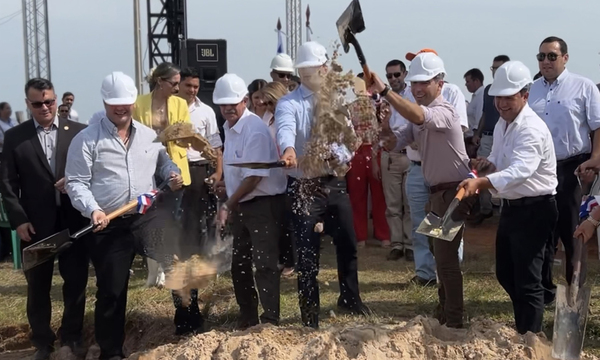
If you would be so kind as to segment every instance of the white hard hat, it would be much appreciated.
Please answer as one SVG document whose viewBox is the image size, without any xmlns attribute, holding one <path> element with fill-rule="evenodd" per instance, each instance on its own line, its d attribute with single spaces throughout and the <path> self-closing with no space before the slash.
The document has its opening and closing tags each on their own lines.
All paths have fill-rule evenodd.
<svg viewBox="0 0 600 360">
<path fill-rule="evenodd" d="M 521 61 L 508 61 L 498 68 L 496 71 L 493 82 L 489 90 L 489 96 L 511 96 L 516 94 L 520 91 L 527 85 L 533 82 L 530 71 Z"/>
<path fill-rule="evenodd" d="M 327 54 L 325 47 L 318 43 L 313 41 L 308 41 L 310 42 L 306 42 L 299 47 L 295 65 L 296 68 L 318 67 L 326 63 L 328 59 Z"/>
<path fill-rule="evenodd" d="M 105 77 L 102 83 L 101 92 L 102 98 L 105 103 L 109 105 L 131 105 L 135 103 L 138 92 L 134 80 L 130 77 L 122 72 L 112 72 L 111 74 Z"/>
<path fill-rule="evenodd" d="M 213 93 L 213 103 L 219 105 L 231 105 L 238 104 L 243 101 L 243 100 L 248 93 L 248 90 L 244 80 L 235 74 L 227 73 L 217 80 L 215 86 Z"/>
<path fill-rule="evenodd" d="M 424 52 L 415 56 L 410 64 L 408 73 L 405 79 L 407 81 L 428 81 L 440 74 L 446 72 L 444 66 L 443 60 L 437 55 L 430 52 Z"/>
<path fill-rule="evenodd" d="M 284 53 L 278 53 L 273 59 L 271 63 L 271 70 L 283 72 L 292 73 L 294 72 L 294 66 L 293 61 L 289 55 Z"/>
</svg>

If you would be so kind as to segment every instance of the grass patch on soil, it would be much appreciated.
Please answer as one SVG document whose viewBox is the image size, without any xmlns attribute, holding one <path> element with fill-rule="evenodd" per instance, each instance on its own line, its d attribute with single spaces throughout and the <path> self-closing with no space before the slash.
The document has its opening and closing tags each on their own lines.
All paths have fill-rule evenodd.
<svg viewBox="0 0 600 360">
<path fill-rule="evenodd" d="M 391 323 L 421 315 L 431 315 L 437 302 L 437 288 L 426 288 L 407 284 L 413 275 L 413 264 L 403 261 L 385 261 L 388 250 L 371 245 L 359 251 L 359 276 L 362 299 L 376 314 L 368 318 L 337 314 L 336 304 L 339 291 L 334 251 L 330 242 L 326 240 L 321 262 L 322 266 L 319 278 L 321 285 L 322 327 L 355 323 Z M 126 352 L 130 353 L 136 351 L 150 349 L 163 344 L 177 342 L 172 321 L 174 311 L 169 290 L 145 288 L 146 273 L 138 257 L 133 268 L 134 272 L 130 284 L 128 303 Z M 467 322 L 476 317 L 488 318 L 509 325 L 513 324 L 512 306 L 508 297 L 494 278 L 492 255 L 469 251 L 469 240 L 466 245 L 467 255 L 463 264 L 465 309 Z M 29 348 L 26 308 L 26 283 L 22 272 L 12 271 L 10 263 L 2 263 L 0 269 L 0 352 Z M 207 319 L 207 329 L 231 330 L 234 326 L 238 308 L 234 297 L 229 274 L 225 274 L 209 287 L 200 291 Z M 600 292 L 597 287 L 599 268 L 597 261 L 591 261 L 588 282 L 592 287 L 591 314 L 589 318 L 585 351 L 600 356 Z M 296 278 L 282 280 L 281 300 L 282 326 L 299 326 L 300 318 L 296 292 Z M 85 332 L 88 342 L 93 342 L 93 314 L 95 299 L 95 279 L 91 268 L 87 295 Z M 58 328 L 62 310 L 61 279 L 56 269 L 53 281 L 52 297 L 53 301 L 53 327 Z M 544 314 L 544 330 L 549 338 L 552 332 L 554 309 L 550 308 Z"/>
</svg>

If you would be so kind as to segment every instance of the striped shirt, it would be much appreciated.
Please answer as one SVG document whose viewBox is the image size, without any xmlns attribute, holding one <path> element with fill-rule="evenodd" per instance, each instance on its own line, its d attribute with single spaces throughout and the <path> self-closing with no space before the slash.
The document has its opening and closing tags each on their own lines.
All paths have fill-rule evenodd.
<svg viewBox="0 0 600 360">
<path fill-rule="evenodd" d="M 179 169 L 170 159 L 164 146 L 159 142 L 154 142 L 156 138 L 155 131 L 133 120 L 128 148 L 124 145 L 117 132 L 117 127 L 105 116 L 101 121 L 89 126 L 78 134 L 72 141 L 68 153 L 65 172 L 67 192 L 74 207 L 86 217 L 91 218 L 91 214 L 96 210 L 101 210 L 108 214 L 118 209 L 139 196 L 154 189 L 156 185 L 154 179 L 155 173 L 163 179 L 167 179 L 171 172 L 180 173 Z"/>
</svg>

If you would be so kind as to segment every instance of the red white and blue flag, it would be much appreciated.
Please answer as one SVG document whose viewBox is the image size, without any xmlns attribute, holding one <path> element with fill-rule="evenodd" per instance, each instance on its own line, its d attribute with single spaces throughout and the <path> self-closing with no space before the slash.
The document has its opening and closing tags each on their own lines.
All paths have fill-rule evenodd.
<svg viewBox="0 0 600 360">
<path fill-rule="evenodd" d="M 149 192 L 138 196 L 138 199 L 137 212 L 141 214 L 145 214 L 151 206 L 152 206 L 153 202 L 158 194 L 158 190 L 153 190 Z"/>
<path fill-rule="evenodd" d="M 593 196 L 591 195 L 586 198 L 584 198 L 580 207 L 580 209 L 579 216 L 581 220 L 587 218 L 593 209 L 595 207 L 599 205 L 598 198 L 600 198 L 600 196 Z"/>
</svg>

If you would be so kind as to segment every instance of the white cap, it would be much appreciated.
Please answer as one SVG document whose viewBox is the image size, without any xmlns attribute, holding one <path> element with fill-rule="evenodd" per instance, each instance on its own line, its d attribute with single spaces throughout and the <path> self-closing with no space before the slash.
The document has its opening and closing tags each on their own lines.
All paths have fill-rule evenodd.
<svg viewBox="0 0 600 360">
<path fill-rule="evenodd" d="M 239 104 L 245 97 L 248 93 L 248 90 L 244 80 L 235 74 L 227 73 L 217 80 L 215 86 L 213 93 L 213 103 L 219 105 L 230 105 Z"/>
<path fill-rule="evenodd" d="M 294 71 L 294 66 L 293 61 L 289 55 L 284 53 L 278 53 L 273 59 L 271 63 L 271 70 L 282 72 L 293 73 Z"/>
<path fill-rule="evenodd" d="M 415 56 L 410 65 L 408 73 L 405 79 L 407 81 L 428 81 L 440 74 L 445 72 L 444 64 L 441 58 L 436 54 L 429 52 L 424 52 Z"/>
<path fill-rule="evenodd" d="M 306 42 L 299 47 L 295 65 L 296 68 L 318 67 L 324 64 L 328 61 L 327 54 L 325 47 L 318 43 L 313 41 L 308 41 L 310 42 Z"/>
<path fill-rule="evenodd" d="M 493 82 L 489 90 L 489 96 L 511 96 L 516 94 L 520 91 L 527 85 L 533 82 L 530 71 L 521 61 L 508 61 L 498 68 L 496 71 Z"/>
<path fill-rule="evenodd" d="M 104 102 L 109 105 L 131 105 L 135 103 L 138 92 L 134 80 L 130 77 L 122 72 L 112 72 L 111 74 L 105 77 L 102 83 L 101 94 Z"/>
</svg>

